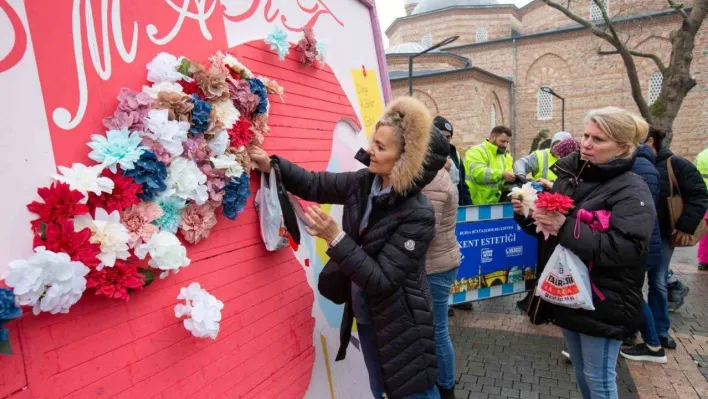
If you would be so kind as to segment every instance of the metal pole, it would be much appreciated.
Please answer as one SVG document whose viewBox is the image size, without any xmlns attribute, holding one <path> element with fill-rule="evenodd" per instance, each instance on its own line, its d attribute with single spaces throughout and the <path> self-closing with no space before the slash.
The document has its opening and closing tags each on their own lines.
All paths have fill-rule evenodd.
<svg viewBox="0 0 708 399">
<path fill-rule="evenodd" d="M 412 96 L 413 94 L 413 56 L 409 56 L 409 73 L 408 77 L 409 83 L 409 96 Z"/>
<path fill-rule="evenodd" d="M 561 98 L 562 104 L 562 131 L 565 131 L 564 123 L 565 117 L 565 99 L 563 98 Z"/>
</svg>

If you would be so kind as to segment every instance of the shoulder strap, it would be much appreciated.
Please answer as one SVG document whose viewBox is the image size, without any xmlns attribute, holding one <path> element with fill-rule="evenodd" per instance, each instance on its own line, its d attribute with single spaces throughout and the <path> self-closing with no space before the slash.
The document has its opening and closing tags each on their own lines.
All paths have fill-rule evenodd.
<svg viewBox="0 0 708 399">
<path fill-rule="evenodd" d="M 681 194 L 679 186 L 675 175 L 673 170 L 672 161 L 673 156 L 672 156 L 667 159 L 667 168 L 668 172 L 669 184 L 670 197 L 674 197 L 674 187 L 675 185 L 677 191 L 678 191 L 679 196 L 681 196 Z"/>
</svg>

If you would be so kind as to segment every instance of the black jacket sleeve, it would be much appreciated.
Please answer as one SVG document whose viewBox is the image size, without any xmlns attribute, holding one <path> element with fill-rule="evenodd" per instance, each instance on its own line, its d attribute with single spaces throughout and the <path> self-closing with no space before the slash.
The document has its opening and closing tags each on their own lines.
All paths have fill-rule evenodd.
<svg viewBox="0 0 708 399">
<path fill-rule="evenodd" d="M 686 159 L 679 157 L 672 157 L 672 164 L 683 200 L 684 204 L 684 208 L 682 213 L 676 223 L 676 229 L 687 234 L 693 234 L 701 221 L 704 217 L 708 206 L 708 192 L 706 186 L 700 173 L 694 165 Z"/>
<path fill-rule="evenodd" d="M 273 164 L 278 162 L 282 180 L 282 183 L 286 190 L 305 200 L 322 204 L 344 204 L 349 190 L 352 184 L 356 184 L 356 172 L 339 173 L 321 172 L 311 172 L 281 157 L 275 156 L 271 156 Z"/>
<path fill-rule="evenodd" d="M 464 206 L 472 205 L 471 194 L 468 185 L 466 184 L 466 180 L 465 169 L 464 165 L 459 165 L 460 177 L 460 181 L 458 185 L 459 205 Z"/>
<path fill-rule="evenodd" d="M 380 252 L 374 258 L 370 256 L 351 238 L 347 236 L 334 247 L 330 248 L 327 252 L 331 259 L 338 264 L 340 270 L 359 286 L 367 295 L 378 296 L 390 294 L 403 284 L 407 275 L 425 268 L 426 253 L 435 231 L 435 216 L 433 210 L 429 208 L 415 208 L 404 216 L 404 220 L 390 236 Z"/>
<path fill-rule="evenodd" d="M 611 213 L 610 224 L 610 229 L 605 232 L 594 231 L 585 223 L 577 223 L 576 217 L 568 217 L 559 233 L 559 243 L 570 250 L 585 262 L 593 262 L 599 267 L 622 267 L 637 264 L 637 259 L 645 259 L 654 224 L 656 213 L 648 186 L 642 180 L 641 184 L 634 184 L 626 185 L 608 199 L 608 206 Z M 579 234 L 576 240 L 574 231 L 577 227 Z"/>
</svg>

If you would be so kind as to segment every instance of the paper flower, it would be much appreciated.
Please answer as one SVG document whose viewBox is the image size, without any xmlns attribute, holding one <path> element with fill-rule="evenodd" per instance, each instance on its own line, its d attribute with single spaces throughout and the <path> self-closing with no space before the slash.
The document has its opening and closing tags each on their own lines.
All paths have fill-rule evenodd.
<svg viewBox="0 0 708 399">
<path fill-rule="evenodd" d="M 85 197 L 80 201 L 85 204 L 88 199 L 88 193 L 92 193 L 99 195 L 102 193 L 111 193 L 114 187 L 113 181 L 109 178 L 101 176 L 103 167 L 100 165 L 96 165 L 89 167 L 79 163 L 74 163 L 71 168 L 59 166 L 60 175 L 54 175 L 54 179 L 58 181 L 69 185 L 72 190 L 78 191 Z"/>
<path fill-rule="evenodd" d="M 224 129 L 230 129 L 239 118 L 241 114 L 230 99 L 225 101 L 220 101 L 212 104 L 216 118 L 221 124 Z"/>
<path fill-rule="evenodd" d="M 219 156 L 210 158 L 214 168 L 225 171 L 226 176 L 230 178 L 239 177 L 243 174 L 244 170 L 242 165 L 236 160 L 236 156 L 233 154 L 226 154 Z"/>
<path fill-rule="evenodd" d="M 95 288 L 95 295 L 103 295 L 109 298 L 128 301 L 129 297 L 128 293 L 128 289 L 138 289 L 143 287 L 144 281 L 144 277 L 138 270 L 136 265 L 124 261 L 118 260 L 113 268 L 105 268 L 101 270 L 92 270 L 87 277 L 87 288 Z"/>
<path fill-rule="evenodd" d="M 183 152 L 183 142 L 187 140 L 190 127 L 189 122 L 183 122 L 169 119 L 169 111 L 165 109 L 160 109 L 156 110 L 151 110 L 145 121 L 146 126 L 148 131 L 144 135 L 144 136 L 161 144 L 164 149 L 173 157 L 180 156 Z"/>
<path fill-rule="evenodd" d="M 249 175 L 245 173 L 239 177 L 230 179 L 224 189 L 224 195 L 222 204 L 224 216 L 234 221 L 237 217 L 237 213 L 242 212 L 245 207 L 247 200 L 250 195 L 249 188 Z"/>
<path fill-rule="evenodd" d="M 211 106 L 208 102 L 201 100 L 196 94 L 192 94 L 192 102 L 194 105 L 192 112 L 192 124 L 189 132 L 195 134 L 201 134 L 205 132 L 209 126 L 209 118 L 211 111 Z"/>
<path fill-rule="evenodd" d="M 287 33 L 283 29 L 278 26 L 276 26 L 274 30 L 268 35 L 264 41 L 270 46 L 270 49 L 277 52 L 280 60 L 285 60 L 285 58 L 289 52 L 290 45 L 287 40 Z"/>
<path fill-rule="evenodd" d="M 128 170 L 134 168 L 134 163 L 146 149 L 141 143 L 141 138 L 137 132 L 130 132 L 125 128 L 121 130 L 109 130 L 106 136 L 95 134 L 91 136 L 92 140 L 87 145 L 94 150 L 89 153 L 89 158 L 101 164 L 109 169 L 113 173 L 117 172 L 117 168 L 120 164 L 121 169 Z"/>
<path fill-rule="evenodd" d="M 34 201 L 27 206 L 28 210 L 40 216 L 31 222 L 33 231 L 38 234 L 42 223 L 46 225 L 53 223 L 59 224 L 76 216 L 89 213 L 89 207 L 83 204 L 84 196 L 81 192 L 70 189 L 69 185 L 59 182 L 54 182 L 49 188 L 40 188 L 36 191 L 45 203 Z"/>
<path fill-rule="evenodd" d="M 510 198 L 519 200 L 521 202 L 523 209 L 523 213 L 525 217 L 528 217 L 529 212 L 535 208 L 534 204 L 537 198 L 537 191 L 530 182 L 522 185 L 522 187 L 513 187 L 509 196 Z"/>
<path fill-rule="evenodd" d="M 237 161 L 242 165 L 244 169 L 247 173 L 251 171 L 253 169 L 251 160 L 246 149 L 242 147 L 240 150 L 235 153 Z"/>
<path fill-rule="evenodd" d="M 181 60 L 169 53 L 161 52 L 146 66 L 148 71 L 147 78 L 150 82 L 156 83 L 167 82 L 175 82 L 182 80 L 191 81 L 191 78 L 182 74 L 178 70 L 181 64 Z"/>
<path fill-rule="evenodd" d="M 208 198 L 207 189 L 205 185 L 207 178 L 200 170 L 194 161 L 183 158 L 176 158 L 171 164 L 168 171 L 167 183 L 167 189 L 164 194 L 166 196 L 171 196 L 175 195 L 186 200 L 190 199 L 195 201 L 199 205 L 204 204 Z"/>
<path fill-rule="evenodd" d="M 130 256 L 128 244 L 130 240 L 130 235 L 126 227 L 121 224 L 119 211 L 115 211 L 109 214 L 103 208 L 97 208 L 95 212 L 95 217 L 93 218 L 89 215 L 85 215 L 77 217 L 74 222 L 76 232 L 86 228 L 92 232 L 91 243 L 100 243 L 101 247 L 101 252 L 98 256 L 101 262 L 97 267 L 100 271 L 104 266 L 113 267 L 117 259 L 126 259 Z"/>
<path fill-rule="evenodd" d="M 267 124 L 268 120 L 268 113 L 264 113 L 262 114 L 254 114 L 252 121 L 252 129 L 254 133 L 254 137 L 252 138 L 250 143 L 255 145 L 262 146 L 264 139 L 264 135 L 268 133 L 270 129 Z"/>
<path fill-rule="evenodd" d="M 33 243 L 33 247 L 44 247 L 48 250 L 59 253 L 60 252 L 65 253 L 69 256 L 71 260 L 79 262 L 90 268 L 96 268 L 101 262 L 98 257 L 101 252 L 101 244 L 91 241 L 93 233 L 89 228 L 76 230 L 74 222 L 70 220 L 66 220 L 60 223 L 54 223 L 48 224 L 42 236 L 35 236 Z"/>
<path fill-rule="evenodd" d="M 208 141 L 208 145 L 211 150 L 213 155 L 216 156 L 223 155 L 228 147 L 230 143 L 230 138 L 229 134 L 226 130 L 222 130 L 215 135 L 215 137 Z"/>
<path fill-rule="evenodd" d="M 261 76 L 257 78 L 262 81 L 266 88 L 268 94 L 275 94 L 279 96 L 282 102 L 284 99 L 284 88 L 277 83 L 277 81 Z"/>
<path fill-rule="evenodd" d="M 151 259 L 148 264 L 152 267 L 163 271 L 160 275 L 160 279 L 168 277 L 170 271 L 177 273 L 180 268 L 188 266 L 191 262 L 187 255 L 186 249 L 175 235 L 166 231 L 162 231 L 153 235 L 148 242 L 137 246 L 135 250 L 135 254 L 138 258 L 143 259 L 149 254 Z"/>
<path fill-rule="evenodd" d="M 230 70 L 234 72 L 236 76 L 233 77 L 236 79 L 247 79 L 255 77 L 250 70 L 246 66 L 241 63 L 232 55 L 227 53 L 223 58 L 223 61 L 226 66 L 230 68 Z"/>
<path fill-rule="evenodd" d="M 545 187 L 541 184 L 539 182 L 533 181 L 531 182 L 529 182 L 536 192 L 541 192 L 545 191 Z"/>
<path fill-rule="evenodd" d="M 5 288 L 0 288 L 0 343 L 7 341 L 9 338 L 9 330 L 3 328 L 3 324 L 13 319 L 19 318 L 22 314 L 21 308 L 17 305 L 15 295 L 12 290 Z"/>
<path fill-rule="evenodd" d="M 321 40 L 318 40 L 316 45 L 315 47 L 317 51 L 317 59 L 320 63 L 324 63 L 325 61 L 325 57 L 326 47 L 327 43 Z"/>
<path fill-rule="evenodd" d="M 130 238 L 128 245 L 131 249 L 142 242 L 147 242 L 153 234 L 159 231 L 158 227 L 151 223 L 162 216 L 163 212 L 160 206 L 154 202 L 142 202 L 125 210 L 121 216 L 121 221 L 128 231 Z"/>
<path fill-rule="evenodd" d="M 317 40 L 315 39 L 314 32 L 312 28 L 305 28 L 303 31 L 303 36 L 300 40 L 297 45 L 297 49 L 301 51 L 301 63 L 307 66 L 312 65 L 317 58 L 319 54 L 317 48 Z"/>
<path fill-rule="evenodd" d="M 207 176 L 207 187 L 210 200 L 220 204 L 223 199 L 224 189 L 228 181 L 224 171 L 215 169 L 208 163 L 206 163 L 200 166 L 200 170 Z"/>
<path fill-rule="evenodd" d="M 192 111 L 194 107 L 192 100 L 191 94 L 188 95 L 175 92 L 160 92 L 157 97 L 157 102 L 153 105 L 153 109 L 168 110 L 168 119 L 171 121 L 190 122 Z"/>
<path fill-rule="evenodd" d="M 211 57 L 212 64 L 207 68 L 200 66 L 196 67 L 196 70 L 193 75 L 196 82 L 204 94 L 204 98 L 211 101 L 218 101 L 228 99 L 228 87 L 226 81 L 227 76 L 229 76 L 229 73 L 220 57 Z"/>
<path fill-rule="evenodd" d="M 143 192 L 137 195 L 144 201 L 151 201 L 157 194 L 166 190 L 167 186 L 165 182 L 167 178 L 167 169 L 165 165 L 159 161 L 154 153 L 147 151 L 143 153 L 133 169 L 125 172 L 125 176 L 130 177 L 137 183 L 142 185 Z"/>
<path fill-rule="evenodd" d="M 193 282 L 187 287 L 182 287 L 177 299 L 186 301 L 184 303 L 180 303 L 175 306 L 175 316 L 178 318 L 187 317 L 183 322 L 184 327 L 194 336 L 198 338 L 208 338 L 216 339 L 219 331 L 221 316 L 221 311 L 225 305 L 215 297 L 202 288 L 199 283 Z"/>
<path fill-rule="evenodd" d="M 23 306 L 33 306 L 33 313 L 37 316 L 41 311 L 53 313 L 68 313 L 70 307 L 80 299 L 86 287 L 86 280 L 84 276 L 89 272 L 89 268 L 80 262 L 72 261 L 67 253 L 57 253 L 47 250 L 43 247 L 37 247 L 34 254 L 28 259 L 11 261 L 5 279 L 6 284 L 12 288 L 19 304 Z"/>
<path fill-rule="evenodd" d="M 114 173 L 104 169 L 102 176 L 106 177 L 112 180 L 115 185 L 111 194 L 105 194 L 97 195 L 89 192 L 88 206 L 92 214 L 96 208 L 102 208 L 108 212 L 118 211 L 122 211 L 127 208 L 140 202 L 138 195 L 142 192 L 142 186 L 134 182 L 132 178 L 126 177 L 120 172 Z"/>
<path fill-rule="evenodd" d="M 207 140 L 202 136 L 196 136 L 190 138 L 183 143 L 184 153 L 184 157 L 195 162 L 200 163 L 207 159 L 211 156 L 211 149 L 208 145 Z"/>
<path fill-rule="evenodd" d="M 183 211 L 186 206 L 186 201 L 178 197 L 172 197 L 163 196 L 155 198 L 155 204 L 160 207 L 162 215 L 151 222 L 161 230 L 176 233 L 181 221 Z"/>
<path fill-rule="evenodd" d="M 264 84 L 258 79 L 247 79 L 251 92 L 259 97 L 259 102 L 257 107 L 254 112 L 257 114 L 263 114 L 268 112 L 268 108 L 269 104 L 267 90 Z"/>
<path fill-rule="evenodd" d="M 150 95 L 153 99 L 157 99 L 160 92 L 184 93 L 181 85 L 171 82 L 159 82 L 161 83 L 156 83 L 151 86 L 142 86 L 142 92 Z"/>
<path fill-rule="evenodd" d="M 240 80 L 236 81 L 229 81 L 230 96 L 235 106 L 239 111 L 242 117 L 250 118 L 251 116 L 258 106 L 260 99 L 257 95 L 252 93 L 248 81 L 244 80 Z"/>
<path fill-rule="evenodd" d="M 183 212 L 180 224 L 180 230 L 185 240 L 191 244 L 195 244 L 209 236 L 212 228 L 216 225 L 217 221 L 214 207 L 207 203 L 201 206 L 191 203 Z"/>
<path fill-rule="evenodd" d="M 142 131 L 144 128 L 143 120 L 147 115 L 154 100 L 149 94 L 135 91 L 127 88 L 122 88 L 118 97 L 119 103 L 117 108 L 112 117 L 105 118 L 103 121 L 104 126 L 109 130 L 118 130 L 127 129 L 131 131 Z"/>
<path fill-rule="evenodd" d="M 535 202 L 535 207 L 538 209 L 542 209 L 548 212 L 558 212 L 565 215 L 574 207 L 574 200 L 571 198 L 565 195 L 557 193 L 544 192 L 539 194 Z"/>
<path fill-rule="evenodd" d="M 242 116 L 232 129 L 228 131 L 230 138 L 230 147 L 236 149 L 249 145 L 253 137 L 254 133 L 252 129 L 252 125 L 247 119 Z"/>
</svg>

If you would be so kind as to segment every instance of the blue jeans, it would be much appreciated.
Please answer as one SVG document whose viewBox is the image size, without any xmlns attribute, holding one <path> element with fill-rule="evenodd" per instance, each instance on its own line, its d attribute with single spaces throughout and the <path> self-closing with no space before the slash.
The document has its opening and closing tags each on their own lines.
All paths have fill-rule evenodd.
<svg viewBox="0 0 708 399">
<path fill-rule="evenodd" d="M 455 358 L 454 351 L 448 328 L 448 303 L 451 287 L 457 276 L 458 269 L 457 267 L 449 271 L 440 273 L 430 274 L 427 277 L 429 282 L 433 303 L 437 365 L 438 367 L 437 384 L 443 388 L 448 389 L 453 389 L 455 385 Z"/>
<path fill-rule="evenodd" d="M 580 391 L 584 399 L 618 399 L 616 376 L 616 366 L 621 345 L 621 341 L 604 338 L 594 337 L 563 329 L 563 334 L 575 373 Z"/>
<path fill-rule="evenodd" d="M 661 345 L 659 338 L 668 336 L 668 331 L 670 326 L 670 322 L 668 310 L 668 293 L 667 282 L 670 262 L 674 249 L 669 244 L 669 238 L 662 239 L 662 252 L 660 261 L 654 265 L 650 265 L 647 269 L 648 284 L 649 288 L 648 295 L 648 301 L 643 300 L 642 309 L 642 319 L 641 332 L 644 342 L 649 346 L 657 347 Z"/>
<path fill-rule="evenodd" d="M 378 399 L 382 398 L 385 391 L 382 373 L 375 344 L 376 340 L 375 328 L 371 324 L 358 324 L 358 330 L 361 347 L 362 352 L 369 377 L 370 387 L 374 398 Z M 403 399 L 440 399 L 439 392 L 436 386 L 433 386 L 426 391 L 407 396 Z"/>
</svg>

